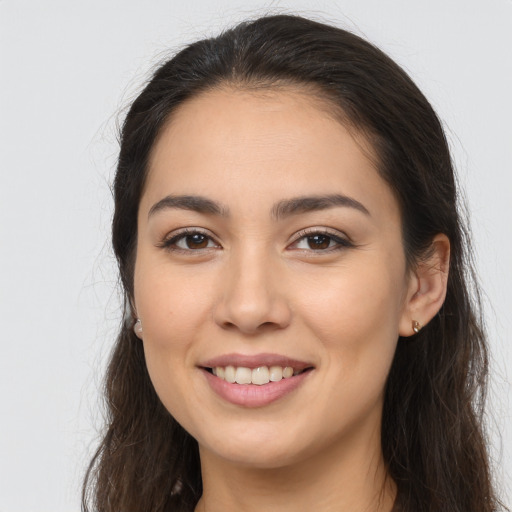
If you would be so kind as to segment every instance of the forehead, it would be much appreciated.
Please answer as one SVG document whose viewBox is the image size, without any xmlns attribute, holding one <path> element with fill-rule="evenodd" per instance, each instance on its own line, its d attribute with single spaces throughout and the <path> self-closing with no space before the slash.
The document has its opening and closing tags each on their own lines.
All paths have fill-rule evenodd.
<svg viewBox="0 0 512 512">
<path fill-rule="evenodd" d="M 146 191 L 153 203 L 165 194 L 203 194 L 221 202 L 254 201 L 262 196 L 269 200 L 308 194 L 342 193 L 362 197 L 370 195 L 382 206 L 393 206 L 394 198 L 392 192 L 376 171 L 374 154 L 370 145 L 360 134 L 341 123 L 339 112 L 327 102 L 302 90 L 287 89 L 248 91 L 231 89 L 226 87 L 204 93 L 182 104 L 174 113 L 163 129 L 153 148 L 150 161 Z"/>
</svg>

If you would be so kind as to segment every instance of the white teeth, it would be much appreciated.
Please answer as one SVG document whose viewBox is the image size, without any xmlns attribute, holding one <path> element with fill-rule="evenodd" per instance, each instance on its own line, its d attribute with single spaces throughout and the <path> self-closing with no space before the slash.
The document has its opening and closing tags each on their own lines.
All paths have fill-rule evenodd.
<svg viewBox="0 0 512 512">
<path fill-rule="evenodd" d="M 287 378 L 292 377 L 293 373 L 293 368 L 289 367 L 285 367 L 283 370 L 283 378 Z"/>
<path fill-rule="evenodd" d="M 270 369 L 270 374 L 269 379 L 274 382 L 279 381 L 283 378 L 283 368 L 279 366 L 271 366 Z"/>
<path fill-rule="evenodd" d="M 272 367 L 262 366 L 252 369 L 245 367 L 235 367 L 230 365 L 225 367 L 216 367 L 212 368 L 212 373 L 219 378 L 230 383 L 262 385 L 272 382 L 276 382 L 300 374 L 301 370 L 295 370 L 291 367 L 271 366 Z"/>
<path fill-rule="evenodd" d="M 224 380 L 225 380 L 230 383 L 234 383 L 235 381 L 235 368 L 232 366 L 226 366 L 224 372 Z M 217 369 L 217 374 L 218 372 L 218 367 Z"/>
<path fill-rule="evenodd" d="M 251 379 L 253 384 L 260 385 L 267 384 L 269 381 L 269 371 L 268 367 L 264 366 L 260 367 L 259 367 L 252 370 L 252 374 Z"/>
<path fill-rule="evenodd" d="M 252 373 L 250 369 L 245 367 L 237 367 L 236 370 L 235 376 L 235 380 L 237 384 L 249 384 L 251 383 Z"/>
</svg>

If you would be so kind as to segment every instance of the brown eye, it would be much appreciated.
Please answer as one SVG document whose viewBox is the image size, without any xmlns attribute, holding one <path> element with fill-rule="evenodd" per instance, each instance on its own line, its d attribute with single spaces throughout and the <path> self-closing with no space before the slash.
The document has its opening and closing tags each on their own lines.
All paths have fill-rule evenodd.
<svg viewBox="0 0 512 512">
<path fill-rule="evenodd" d="M 309 251 L 312 253 L 327 254 L 339 250 L 344 250 L 355 246 L 353 244 L 348 238 L 322 230 L 320 231 L 304 230 L 296 234 L 298 237 L 295 242 L 290 245 L 289 248 L 294 250 Z"/>
<path fill-rule="evenodd" d="M 209 239 L 206 235 L 199 233 L 195 233 L 197 234 L 188 235 L 183 238 L 188 249 L 202 249 L 208 247 Z"/>
<path fill-rule="evenodd" d="M 197 251 L 207 249 L 219 248 L 219 244 L 214 241 L 208 234 L 198 231 L 193 231 L 183 232 L 163 242 L 161 246 L 170 251 L 176 250 L 187 251 Z"/>
<path fill-rule="evenodd" d="M 332 240 L 330 236 L 318 234 L 317 235 L 307 236 L 307 243 L 309 248 L 315 250 L 321 250 L 329 248 Z"/>
</svg>

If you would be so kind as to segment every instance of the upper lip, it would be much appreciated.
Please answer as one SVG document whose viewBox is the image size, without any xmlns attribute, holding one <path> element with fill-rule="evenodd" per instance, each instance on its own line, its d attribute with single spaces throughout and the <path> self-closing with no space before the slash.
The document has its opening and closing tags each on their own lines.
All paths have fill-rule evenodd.
<svg viewBox="0 0 512 512">
<path fill-rule="evenodd" d="M 210 368 L 231 366 L 238 367 L 245 367 L 253 369 L 263 366 L 272 366 L 291 367 L 295 370 L 303 370 L 313 366 L 312 364 L 282 355 L 269 353 L 264 353 L 253 355 L 248 355 L 234 353 L 230 354 L 226 354 L 211 358 L 198 365 L 204 368 Z"/>
</svg>

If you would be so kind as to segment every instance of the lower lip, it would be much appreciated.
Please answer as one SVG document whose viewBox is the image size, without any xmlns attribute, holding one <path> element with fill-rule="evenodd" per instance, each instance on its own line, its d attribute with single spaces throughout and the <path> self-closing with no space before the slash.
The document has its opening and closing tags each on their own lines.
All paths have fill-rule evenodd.
<svg viewBox="0 0 512 512">
<path fill-rule="evenodd" d="M 270 382 L 263 385 L 230 383 L 218 377 L 203 369 L 203 372 L 209 385 L 215 393 L 225 400 L 236 405 L 255 408 L 265 406 L 282 398 L 296 389 L 301 385 L 311 372 L 311 370 L 306 371 L 295 376 L 284 378 L 276 382 Z"/>
</svg>

